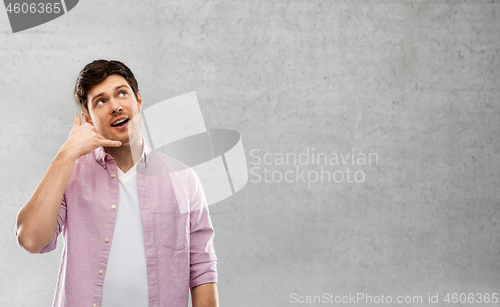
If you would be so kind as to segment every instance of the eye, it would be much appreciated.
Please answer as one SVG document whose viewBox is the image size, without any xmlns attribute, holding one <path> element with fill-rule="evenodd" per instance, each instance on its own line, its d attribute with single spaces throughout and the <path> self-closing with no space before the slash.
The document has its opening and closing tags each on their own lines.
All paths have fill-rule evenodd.
<svg viewBox="0 0 500 307">
<path fill-rule="evenodd" d="M 102 99 L 101 99 L 96 102 L 96 106 L 98 106 L 105 103 L 106 102 Z"/>
<path fill-rule="evenodd" d="M 120 97 L 125 97 L 127 94 L 127 92 L 123 91 L 122 90 L 119 94 Z"/>
</svg>

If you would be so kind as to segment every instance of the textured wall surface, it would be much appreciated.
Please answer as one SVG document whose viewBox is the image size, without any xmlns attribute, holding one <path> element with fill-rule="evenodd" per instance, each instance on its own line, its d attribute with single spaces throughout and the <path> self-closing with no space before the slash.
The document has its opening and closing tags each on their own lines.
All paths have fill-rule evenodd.
<svg viewBox="0 0 500 307">
<path fill-rule="evenodd" d="M 3 168 L 0 177 L 0 297 L 2 306 L 49 306 L 52 301 L 62 247 L 47 255 L 32 255 L 17 246 L 13 232 L 16 214 L 30 196 L 71 129 L 74 114 L 79 112 L 71 96 L 75 78 L 86 63 L 97 58 L 120 59 L 135 72 L 146 107 L 162 100 L 195 90 L 208 128 L 233 128 L 242 135 L 250 171 L 250 182 L 238 194 L 210 207 L 216 235 L 221 306 L 311 306 L 293 302 L 291 295 L 304 296 L 356 293 L 423 296 L 424 303 L 411 303 L 407 306 L 426 306 L 428 294 L 440 294 L 438 306 L 452 306 L 441 301 L 447 293 L 500 293 L 500 139 L 500 37 L 500 5 L 493 1 L 203 1 L 110 1 L 82 0 L 70 13 L 38 27 L 12 35 L 5 8 L 0 9 L 0 73 L 1 133 L 0 152 Z M 303 156 L 302 162 L 280 161 L 280 155 Z M 365 164 L 357 158 L 374 153 L 378 159 Z M 311 160 L 318 153 L 327 154 L 330 162 Z M 350 169 L 360 182 L 344 179 Z M 326 177 L 337 171 L 336 182 Z M 357 160 L 341 161 L 349 155 Z M 355 306 L 376 305 L 359 302 Z"/>
</svg>

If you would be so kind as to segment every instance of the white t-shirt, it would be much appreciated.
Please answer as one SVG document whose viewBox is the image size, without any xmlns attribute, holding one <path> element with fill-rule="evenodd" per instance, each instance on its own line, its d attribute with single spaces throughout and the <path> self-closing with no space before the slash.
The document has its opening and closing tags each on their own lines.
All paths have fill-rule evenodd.
<svg viewBox="0 0 500 307">
<path fill-rule="evenodd" d="M 111 247 L 104 280 L 101 307 L 144 307 L 148 306 L 147 264 L 143 235 L 143 228 L 139 203 L 136 166 L 135 164 L 127 173 L 123 173 L 118 167 L 119 189 L 119 199 L 117 217 L 113 238 L 111 240 Z"/>
</svg>

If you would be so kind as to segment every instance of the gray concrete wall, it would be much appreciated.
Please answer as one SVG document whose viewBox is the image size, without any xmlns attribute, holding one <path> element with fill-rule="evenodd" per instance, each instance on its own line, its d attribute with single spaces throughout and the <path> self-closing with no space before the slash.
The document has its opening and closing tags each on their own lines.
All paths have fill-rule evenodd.
<svg viewBox="0 0 500 307">
<path fill-rule="evenodd" d="M 424 303 L 411 303 L 407 306 L 426 306 L 428 295 L 440 293 L 438 306 L 451 306 L 442 302 L 446 293 L 500 293 L 500 209 L 499 176 L 500 62 L 500 5 L 493 1 L 114 1 L 82 0 L 71 12 L 44 25 L 12 35 L 5 10 L 0 11 L 0 69 L 1 135 L 0 152 L 3 168 L 0 179 L 0 297 L 2 306 L 49 306 L 52 302 L 61 249 L 45 255 L 31 255 L 17 246 L 13 232 L 16 214 L 40 181 L 51 160 L 68 135 L 77 111 L 71 93 L 77 73 L 88 62 L 96 58 L 118 59 L 130 66 L 137 76 L 146 107 L 167 98 L 195 90 L 208 128 L 229 128 L 241 133 L 251 173 L 246 187 L 236 195 L 210 207 L 216 235 L 221 306 L 311 306 L 294 302 L 292 297 L 328 294 L 409 295 L 423 296 Z M 377 153 L 378 160 L 367 163 L 316 164 L 312 162 L 280 164 L 279 153 L 300 155 L 306 151 L 334 155 Z M 352 170 L 361 182 L 328 182 L 325 175 L 315 183 L 306 180 L 324 172 L 334 173 L 337 181 Z M 259 178 L 266 169 L 273 178 Z M 267 153 L 267 164 L 257 162 Z M 353 306 L 376 305 L 360 301 Z M 288 173 L 287 181 L 278 179 Z"/>
</svg>

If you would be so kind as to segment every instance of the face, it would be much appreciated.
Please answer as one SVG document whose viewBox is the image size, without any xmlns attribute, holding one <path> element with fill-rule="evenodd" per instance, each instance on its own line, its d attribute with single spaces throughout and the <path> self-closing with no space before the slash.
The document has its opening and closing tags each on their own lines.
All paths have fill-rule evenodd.
<svg viewBox="0 0 500 307">
<path fill-rule="evenodd" d="M 88 107 L 90 118 L 83 113 L 82 114 L 85 121 L 92 124 L 98 133 L 108 139 L 122 142 L 122 145 L 128 145 L 132 142 L 141 138 L 140 127 L 140 111 L 142 107 L 142 98 L 139 92 L 137 100 L 127 81 L 121 75 L 110 75 L 102 82 L 89 91 L 87 98 Z"/>
</svg>

